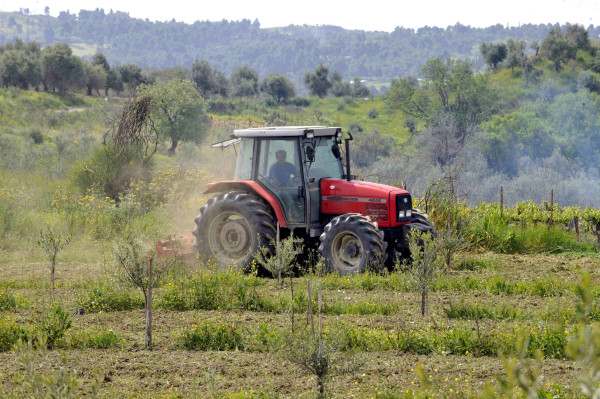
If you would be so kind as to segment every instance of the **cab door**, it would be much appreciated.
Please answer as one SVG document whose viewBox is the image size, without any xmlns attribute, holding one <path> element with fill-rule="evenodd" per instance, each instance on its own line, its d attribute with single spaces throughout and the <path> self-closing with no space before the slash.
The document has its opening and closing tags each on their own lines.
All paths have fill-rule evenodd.
<svg viewBox="0 0 600 399">
<path fill-rule="evenodd" d="M 257 152 L 259 153 L 255 179 L 275 196 L 282 207 L 289 227 L 293 228 L 299 225 L 305 225 L 306 215 L 306 209 L 304 195 L 304 182 L 302 176 L 303 167 L 300 161 L 299 140 L 295 137 L 293 138 L 278 139 L 262 138 L 258 140 L 259 147 Z"/>
</svg>

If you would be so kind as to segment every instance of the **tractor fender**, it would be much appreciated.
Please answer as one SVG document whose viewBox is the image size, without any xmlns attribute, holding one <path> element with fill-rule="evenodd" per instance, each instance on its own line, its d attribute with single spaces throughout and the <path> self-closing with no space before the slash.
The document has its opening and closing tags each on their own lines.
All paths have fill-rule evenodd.
<svg viewBox="0 0 600 399">
<path fill-rule="evenodd" d="M 225 191 L 238 190 L 248 191 L 265 200 L 272 208 L 279 223 L 280 227 L 287 227 L 286 219 L 280 204 L 274 196 L 268 191 L 256 182 L 249 180 L 242 180 L 238 181 L 225 181 L 208 184 L 202 194 L 220 193 Z"/>
</svg>

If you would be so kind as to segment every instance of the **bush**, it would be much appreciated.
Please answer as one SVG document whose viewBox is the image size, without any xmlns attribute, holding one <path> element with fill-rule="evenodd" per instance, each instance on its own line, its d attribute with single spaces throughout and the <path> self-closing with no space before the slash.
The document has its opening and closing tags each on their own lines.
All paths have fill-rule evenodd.
<svg viewBox="0 0 600 399">
<path fill-rule="evenodd" d="M 53 308 L 45 320 L 39 325 L 38 329 L 40 333 L 45 339 L 47 344 L 47 348 L 51 349 L 54 348 L 58 341 L 63 338 L 67 330 L 71 328 L 72 324 L 71 317 L 69 314 L 64 312 L 60 306 L 58 306 Z"/>
<path fill-rule="evenodd" d="M 374 108 L 369 111 L 368 116 L 369 119 L 376 119 L 379 115 L 378 109 Z"/>
<path fill-rule="evenodd" d="M 67 348 L 84 349 L 90 348 L 95 349 L 106 349 L 119 346 L 122 342 L 122 338 L 112 330 L 85 330 L 73 334 L 68 337 L 66 344 Z"/>
<path fill-rule="evenodd" d="M 295 97 L 286 101 L 287 104 L 295 105 L 299 107 L 306 107 L 310 106 L 311 103 L 310 99 L 303 97 Z"/>
<path fill-rule="evenodd" d="M 17 299 L 8 289 L 4 287 L 0 287 L 0 311 L 11 309 L 13 309 L 17 307 Z"/>
<path fill-rule="evenodd" d="M 144 162 L 145 156 L 142 148 L 133 146 L 123 149 L 112 143 L 100 147 L 95 150 L 89 162 L 81 162 L 75 166 L 71 172 L 70 180 L 73 185 L 83 194 L 89 190 L 101 193 L 113 199 L 118 199 L 121 194 L 128 188 L 131 182 L 141 180 L 148 179 L 150 167 L 149 163 Z"/>
<path fill-rule="evenodd" d="M 16 323 L 16 322 L 7 316 L 0 320 L 0 352 L 3 352 L 11 350 L 12 346 L 16 343 L 18 339 L 24 336 L 24 332 Z"/>
<path fill-rule="evenodd" d="M 181 346 L 186 349 L 191 350 L 206 351 L 213 350 L 217 351 L 234 350 L 244 350 L 246 345 L 242 335 L 241 328 L 236 323 L 230 324 L 220 323 L 216 325 L 209 321 L 205 321 L 200 324 L 197 324 L 192 328 L 183 332 L 179 339 Z"/>
<path fill-rule="evenodd" d="M 130 289 L 124 289 L 114 282 L 99 277 L 97 280 L 87 282 L 85 290 L 77 300 L 77 306 L 84 309 L 88 312 L 113 311 L 124 311 L 144 308 L 144 299 L 140 296 L 134 294 Z"/>
</svg>

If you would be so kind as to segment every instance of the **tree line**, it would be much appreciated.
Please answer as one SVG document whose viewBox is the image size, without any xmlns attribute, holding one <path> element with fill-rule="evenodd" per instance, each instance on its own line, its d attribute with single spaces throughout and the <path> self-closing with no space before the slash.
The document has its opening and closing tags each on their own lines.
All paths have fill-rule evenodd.
<svg viewBox="0 0 600 399">
<path fill-rule="evenodd" d="M 527 41 L 543 39 L 556 25 L 546 24 L 505 27 L 499 24 L 485 28 L 476 28 L 459 24 L 443 28 L 426 26 L 418 29 L 397 28 L 392 32 L 369 32 L 345 29 L 334 26 L 289 26 L 276 29 L 262 29 L 258 20 L 224 21 L 214 22 L 200 21 L 190 24 L 174 21 L 156 22 L 133 18 L 123 11 L 81 10 L 77 15 L 63 10 L 56 18 L 49 15 L 31 15 L 27 9 L 19 13 L 0 15 L 0 26 L 6 29 L 0 32 L 0 43 L 14 40 L 15 36 L 24 37 L 49 45 L 57 42 L 84 43 L 98 46 L 111 62 L 118 65 L 133 63 L 146 68 L 165 68 L 177 65 L 190 65 L 197 58 L 204 59 L 229 75 L 240 65 L 247 65 L 263 76 L 273 72 L 284 74 L 297 84 L 302 82 L 304 71 L 311 69 L 320 62 L 325 62 L 343 75 L 387 79 L 415 74 L 426 61 L 433 58 L 467 59 L 479 66 L 483 62 L 476 49 L 479 43 L 504 41 L 510 38 Z M 600 27 L 589 26 L 588 31 L 591 37 L 598 37 Z"/>
<path fill-rule="evenodd" d="M 183 79 L 194 82 L 200 94 L 205 98 L 217 95 L 223 97 L 251 97 L 263 94 L 268 95 L 277 105 L 297 95 L 295 85 L 286 75 L 278 73 L 270 73 L 261 80 L 257 71 L 248 66 L 239 66 L 227 77 L 225 73 L 205 60 L 195 60 L 190 68 L 178 66 L 161 70 L 144 71 L 139 65 L 127 64 L 116 67 L 110 65 L 105 55 L 97 52 L 89 62 L 73 54 L 72 50 L 67 43 L 58 43 L 42 48 L 38 42 L 24 43 L 20 38 L 12 42 L 0 47 L 0 82 L 4 88 L 13 87 L 57 92 L 85 90 L 88 96 L 94 94 L 108 96 L 111 91 L 118 95 L 126 90 L 130 93 L 142 84 L 152 84 L 158 80 Z M 329 67 L 321 63 L 315 68 L 314 72 L 305 72 L 304 83 L 312 95 L 324 97 L 328 94 L 339 97 L 345 96 L 366 97 L 372 94 L 358 75 L 350 81 L 345 81 L 339 71 L 330 71 Z"/>
</svg>

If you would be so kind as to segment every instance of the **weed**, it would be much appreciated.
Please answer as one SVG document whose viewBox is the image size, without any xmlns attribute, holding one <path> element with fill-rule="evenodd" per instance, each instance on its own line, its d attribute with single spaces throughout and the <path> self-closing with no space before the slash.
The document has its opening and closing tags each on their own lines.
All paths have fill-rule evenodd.
<svg viewBox="0 0 600 399">
<path fill-rule="evenodd" d="M 180 345 L 184 348 L 190 350 L 204 351 L 213 350 L 219 351 L 234 350 L 243 350 L 246 346 L 246 341 L 242 335 L 241 329 L 236 323 L 228 324 L 222 323 L 214 324 L 209 321 L 205 321 L 199 324 L 196 324 L 190 329 L 183 331 L 179 338 Z"/>
</svg>

